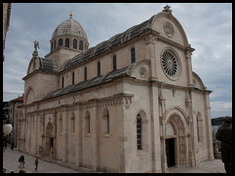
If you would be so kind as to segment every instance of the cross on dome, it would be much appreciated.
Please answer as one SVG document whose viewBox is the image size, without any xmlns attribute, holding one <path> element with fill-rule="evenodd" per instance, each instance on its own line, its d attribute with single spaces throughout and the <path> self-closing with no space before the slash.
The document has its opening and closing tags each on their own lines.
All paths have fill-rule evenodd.
<svg viewBox="0 0 235 176">
<path fill-rule="evenodd" d="M 73 11 L 70 11 L 70 15 L 69 13 L 70 19 L 72 19 L 73 13 Z"/>
</svg>

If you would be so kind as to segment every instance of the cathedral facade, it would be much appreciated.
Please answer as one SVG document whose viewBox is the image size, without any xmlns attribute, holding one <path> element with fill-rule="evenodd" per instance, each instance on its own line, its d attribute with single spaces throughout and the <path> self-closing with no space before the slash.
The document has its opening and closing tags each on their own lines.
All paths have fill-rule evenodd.
<svg viewBox="0 0 235 176">
<path fill-rule="evenodd" d="M 120 172 L 124 173 L 133 172 L 167 172 L 170 167 L 187 165 L 194 166 L 203 161 L 214 159 L 213 153 L 209 95 L 211 91 L 207 90 L 199 76 L 192 70 L 191 55 L 194 50 L 188 42 L 187 37 L 180 23 L 172 14 L 170 7 L 166 6 L 162 11 L 140 24 L 136 25 L 113 37 L 90 48 L 87 36 L 83 28 L 72 16 L 60 24 L 55 30 L 50 41 L 51 49 L 44 59 L 38 55 L 37 42 L 29 64 L 27 73 L 23 80 L 25 81 L 24 102 L 20 107 L 21 111 L 18 123 L 19 132 L 18 137 L 18 149 L 25 152 L 77 169 L 83 172 Z"/>
</svg>

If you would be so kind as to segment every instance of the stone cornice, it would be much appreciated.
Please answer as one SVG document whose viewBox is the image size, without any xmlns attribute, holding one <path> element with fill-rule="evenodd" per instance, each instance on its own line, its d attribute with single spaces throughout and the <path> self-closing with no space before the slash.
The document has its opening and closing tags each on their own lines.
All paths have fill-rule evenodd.
<svg viewBox="0 0 235 176">
<path fill-rule="evenodd" d="M 87 101 L 81 102 L 80 101 L 74 102 L 74 104 L 61 105 L 56 107 L 46 109 L 36 110 L 32 112 L 28 112 L 24 114 L 27 116 L 34 115 L 38 115 L 43 112 L 45 112 L 45 114 L 53 114 L 57 112 L 62 112 L 66 110 L 75 110 L 77 105 L 81 110 L 84 109 L 98 108 L 112 106 L 124 105 L 126 109 L 127 108 L 130 108 L 129 107 L 132 102 L 132 97 L 135 95 L 130 94 L 126 94 L 122 93 L 124 94 L 117 94 L 113 96 L 103 98 L 99 99 L 91 99 Z"/>
<path fill-rule="evenodd" d="M 179 44 L 171 40 L 159 35 L 157 38 L 157 40 L 161 41 L 167 44 L 175 47 L 179 49 L 184 51 L 188 51 L 192 52 L 196 49 L 193 48 L 192 49 L 190 45 L 185 47 L 185 46 Z"/>
<path fill-rule="evenodd" d="M 80 108 L 81 110 L 85 109 L 98 108 L 112 106 L 124 105 L 126 108 L 130 108 L 129 107 L 132 102 L 132 97 L 135 96 L 131 94 L 127 94 L 123 93 L 124 94 L 117 94 L 113 96 L 103 98 L 99 99 L 91 99 L 85 102 L 79 102 Z"/>
<path fill-rule="evenodd" d="M 47 74 L 55 75 L 58 73 L 47 72 L 40 70 L 36 70 L 34 71 L 22 78 L 24 80 L 25 80 L 29 78 L 38 73 Z"/>
</svg>

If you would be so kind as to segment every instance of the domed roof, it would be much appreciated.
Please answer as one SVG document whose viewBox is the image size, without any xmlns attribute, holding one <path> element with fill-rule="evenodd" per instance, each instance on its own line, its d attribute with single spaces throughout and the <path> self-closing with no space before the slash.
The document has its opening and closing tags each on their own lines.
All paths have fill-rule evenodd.
<svg viewBox="0 0 235 176">
<path fill-rule="evenodd" d="M 81 37 L 86 39 L 87 41 L 87 36 L 84 30 L 80 24 L 80 23 L 70 17 L 70 18 L 64 21 L 59 25 L 57 27 L 54 32 L 52 36 L 52 40 L 55 37 L 62 35 L 71 35 Z"/>
</svg>

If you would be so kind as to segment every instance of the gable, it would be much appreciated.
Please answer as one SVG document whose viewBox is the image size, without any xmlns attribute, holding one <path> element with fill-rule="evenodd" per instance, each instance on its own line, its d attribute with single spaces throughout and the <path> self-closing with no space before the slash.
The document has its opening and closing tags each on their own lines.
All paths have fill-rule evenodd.
<svg viewBox="0 0 235 176">
<path fill-rule="evenodd" d="M 179 44 L 183 46 L 188 46 L 188 41 L 186 35 L 182 26 L 179 22 L 171 13 L 172 12 L 164 12 L 164 11 L 155 15 L 153 19 L 151 24 L 151 28 L 159 33 L 159 35 L 170 40 Z"/>
</svg>

